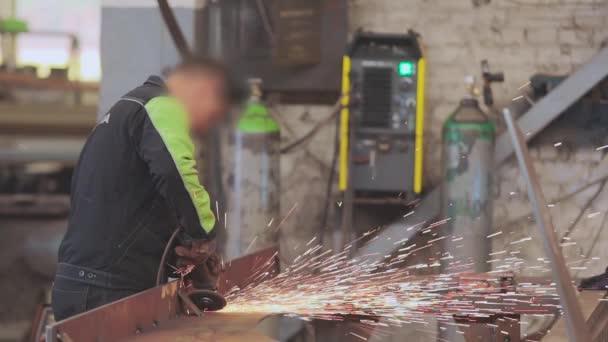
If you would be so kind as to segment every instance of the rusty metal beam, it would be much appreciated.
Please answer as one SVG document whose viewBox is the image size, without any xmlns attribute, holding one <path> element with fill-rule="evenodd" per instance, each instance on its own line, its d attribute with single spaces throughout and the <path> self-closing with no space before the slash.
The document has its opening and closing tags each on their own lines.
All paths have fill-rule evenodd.
<svg viewBox="0 0 608 342">
<path fill-rule="evenodd" d="M 93 310 L 54 324 L 47 327 L 46 336 L 46 342 L 75 341 L 87 342 L 108 341 L 117 341 L 154 328 L 176 317 L 179 311 L 179 302 L 177 298 L 178 288 L 178 282 L 174 281 L 168 284 L 154 288 Z"/>
<path fill-rule="evenodd" d="M 192 310 L 192 308 L 184 308 L 180 302 L 179 282 L 176 281 L 150 289 L 140 293 L 56 323 L 47 327 L 46 336 L 46 342 L 73 341 L 92 342 L 124 340 L 145 332 L 154 331 L 181 316 L 185 316 L 187 310 Z M 278 253 L 278 246 L 272 246 L 252 254 L 235 259 L 227 263 L 225 272 L 220 281 L 220 291 L 225 292 L 236 286 L 243 288 L 253 281 L 255 275 L 262 271 L 269 272 L 269 276 L 278 272 L 279 266 L 276 257 Z M 187 322 L 196 322 L 195 326 L 205 329 L 216 324 L 221 325 L 222 320 L 207 319 L 212 313 L 204 313 L 204 320 L 192 321 Z M 185 323 L 171 323 L 177 326 Z M 207 341 L 206 338 L 199 341 Z"/>
<path fill-rule="evenodd" d="M 527 185 L 529 199 L 533 208 L 539 233 L 543 242 L 545 253 L 549 259 L 558 292 L 560 296 L 566 322 L 568 335 L 571 342 L 585 342 L 590 341 L 589 335 L 581 309 L 576 299 L 576 294 L 557 236 L 537 175 L 534 169 L 524 136 L 518 125 L 514 120 L 509 110 L 505 108 L 504 116 L 512 142 L 513 147 L 519 163 L 521 173 Z"/>
</svg>

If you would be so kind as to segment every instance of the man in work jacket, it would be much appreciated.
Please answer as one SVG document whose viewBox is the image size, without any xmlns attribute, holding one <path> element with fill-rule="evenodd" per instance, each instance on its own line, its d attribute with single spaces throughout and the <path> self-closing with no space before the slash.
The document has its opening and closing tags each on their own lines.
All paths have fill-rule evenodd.
<svg viewBox="0 0 608 342">
<path fill-rule="evenodd" d="M 204 242 L 214 239 L 215 217 L 212 210 L 209 195 L 200 183 L 196 163 L 195 148 L 191 135 L 203 133 L 217 122 L 227 111 L 229 100 L 229 82 L 224 68 L 217 62 L 203 58 L 189 60 L 177 66 L 165 80 L 157 76 L 152 76 L 140 86 L 127 93 L 108 111 L 89 136 L 74 171 L 71 189 L 71 211 L 67 231 L 59 250 L 59 261 L 52 293 L 52 304 L 56 319 L 61 320 L 155 286 L 157 272 L 163 252 L 174 230 L 179 226 L 191 241 Z M 196 260 L 196 251 L 192 250 L 193 256 Z"/>
</svg>

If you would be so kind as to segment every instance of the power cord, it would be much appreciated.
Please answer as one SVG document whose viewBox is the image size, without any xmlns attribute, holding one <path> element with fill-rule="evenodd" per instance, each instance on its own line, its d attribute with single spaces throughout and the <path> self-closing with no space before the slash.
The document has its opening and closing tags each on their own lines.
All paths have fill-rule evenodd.
<svg viewBox="0 0 608 342">
<path fill-rule="evenodd" d="M 299 138 L 293 141 L 285 146 L 280 148 L 280 153 L 283 154 L 290 153 L 291 151 L 317 134 L 320 129 L 332 121 L 340 112 L 344 108 L 341 104 L 342 98 L 340 98 L 332 108 L 332 111 L 329 116 L 324 119 L 316 124 L 311 130 Z"/>
<path fill-rule="evenodd" d="M 168 280 L 166 279 L 165 266 L 170 250 L 173 246 L 178 234 L 181 230 L 181 228 L 177 228 L 172 234 L 166 246 L 162 255 L 157 273 L 156 282 L 156 286 L 159 286 L 162 282 L 166 282 Z"/>
</svg>

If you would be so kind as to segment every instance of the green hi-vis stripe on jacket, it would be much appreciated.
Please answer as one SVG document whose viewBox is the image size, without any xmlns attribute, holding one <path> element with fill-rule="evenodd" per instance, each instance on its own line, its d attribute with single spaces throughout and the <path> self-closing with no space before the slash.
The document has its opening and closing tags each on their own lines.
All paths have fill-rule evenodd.
<svg viewBox="0 0 608 342">
<path fill-rule="evenodd" d="M 209 233 L 215 225 L 215 217 L 210 208 L 210 198 L 208 194 L 200 183 L 195 160 L 195 147 L 190 135 L 186 113 L 180 104 L 171 97 L 162 96 L 151 99 L 145 106 L 146 110 L 154 128 L 158 133 L 170 156 L 191 202 L 191 204 L 182 199 L 183 207 L 176 203 L 176 210 L 181 213 L 185 220 L 184 225 L 199 226 Z M 188 216 L 190 205 L 196 214 L 196 218 Z M 171 193 L 167 193 L 167 197 L 172 197 Z"/>
</svg>

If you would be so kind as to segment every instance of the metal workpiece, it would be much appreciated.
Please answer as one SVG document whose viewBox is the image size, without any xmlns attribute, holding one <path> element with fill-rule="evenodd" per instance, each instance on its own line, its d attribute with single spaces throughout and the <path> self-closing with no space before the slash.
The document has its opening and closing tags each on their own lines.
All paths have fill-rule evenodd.
<svg viewBox="0 0 608 342">
<path fill-rule="evenodd" d="M 46 342 L 80 341 L 84 342 L 105 341 L 118 341 L 155 327 L 175 318 L 179 312 L 178 291 L 178 282 L 175 281 L 159 287 L 156 287 L 111 304 L 106 305 L 94 310 L 80 314 L 47 327 L 46 336 Z"/>
<path fill-rule="evenodd" d="M 533 106 L 522 116 L 517 120 L 519 127 L 525 133 L 524 140 L 528 141 L 533 138 L 541 131 L 604 78 L 608 76 L 608 47 L 603 49 L 588 63 L 572 74 Z M 384 228 L 377 237 L 361 248 L 356 253 L 357 257 L 365 255 L 375 261 L 381 261 L 385 256 L 395 252 L 399 247 L 393 243 L 403 239 L 411 239 L 429 224 L 440 219 L 441 184 L 427 192 L 410 215 Z M 497 137 L 494 160 L 496 168 L 508 159 L 513 152 L 510 135 L 506 132 Z M 418 229 L 407 229 L 414 226 Z"/>
<path fill-rule="evenodd" d="M 255 341 L 264 342 L 277 341 L 269 337 L 258 329 L 258 324 L 265 318 L 266 314 L 254 313 L 228 313 L 216 312 L 205 314 L 203 318 L 193 317 L 184 317 L 178 320 L 174 320 L 161 325 L 153 331 L 145 332 L 121 341 L 154 342 L 176 341 L 193 342 L 210 342 L 223 341 L 228 342 L 235 341 Z"/>
<path fill-rule="evenodd" d="M 185 288 L 180 281 L 174 281 L 167 284 L 155 287 L 134 295 L 48 326 L 46 332 L 46 342 L 65 342 L 69 341 L 90 342 L 128 341 L 134 339 L 138 341 L 147 333 L 151 334 L 144 341 L 167 341 L 183 337 L 187 341 L 232 341 L 227 337 L 236 329 L 246 336 L 262 336 L 252 330 L 263 315 L 218 314 L 210 312 L 202 312 L 198 299 L 206 299 L 208 295 L 201 296 L 201 291 Z M 225 265 L 226 271 L 220 276 L 219 293 L 224 294 L 235 287 L 243 288 L 252 282 L 260 272 L 267 272 L 269 277 L 278 272 L 278 263 L 276 257 L 279 247 L 273 246 L 255 253 L 232 260 Z M 229 321 L 238 321 L 240 317 L 247 320 L 248 324 L 242 326 L 228 324 Z M 189 329 L 172 330 L 172 327 L 182 327 L 189 323 Z M 221 329 L 215 325 L 224 325 Z"/>
<path fill-rule="evenodd" d="M 505 109 L 503 113 L 517 158 L 520 166 L 520 170 L 528 188 L 528 196 L 533 208 L 536 221 L 545 252 L 550 261 L 550 265 L 553 270 L 553 275 L 560 298 L 566 321 L 569 339 L 573 342 L 584 342 L 591 341 L 581 309 L 577 301 L 576 294 L 558 239 L 539 181 L 533 166 L 523 133 L 515 122 L 509 110 Z"/>
<path fill-rule="evenodd" d="M 96 309 L 50 326 L 47 331 L 47 341 L 96 341 L 200 341 L 274 341 L 280 330 L 275 325 L 282 327 L 284 321 L 268 320 L 270 314 L 262 312 L 201 312 L 182 305 L 182 293 L 178 282 L 172 282 Z M 468 322 L 457 328 L 467 336 L 504 336 L 499 330 L 507 331 L 511 341 L 516 341 L 518 334 L 512 328 L 518 325 L 502 325 L 505 317 L 509 323 L 518 324 L 519 315 L 532 312 L 536 314 L 559 315 L 559 298 L 551 293 L 543 295 L 527 290 L 525 286 L 516 286 L 508 273 L 502 274 L 475 274 L 451 276 L 442 279 L 456 287 L 478 288 L 476 292 L 453 292 L 453 301 L 447 309 L 459 312 L 453 319 L 458 323 Z M 243 282 L 235 286 L 244 287 L 252 272 L 264 267 L 267 257 L 275 255 L 276 251 L 269 250 L 239 259 L 227 267 L 232 271 L 227 276 L 239 274 L 239 279 L 232 279 Z M 379 317 L 344 314 L 336 316 L 334 322 L 352 330 L 362 326 L 357 324 L 360 320 L 375 320 Z M 323 341 L 343 339 L 326 338 L 327 330 L 317 331 Z M 431 318 L 443 315 L 441 311 L 431 311 L 423 317 Z M 546 284 L 551 280 L 540 278 L 533 283 Z M 372 334 L 368 327 L 358 334 L 365 336 Z M 471 315 L 471 306 L 465 303 L 473 304 L 475 309 Z M 435 277 L 427 277 L 428 281 L 436 281 Z M 525 283 L 532 280 L 520 279 Z M 344 341 L 356 341 L 348 338 Z M 265 324 L 257 325 L 264 320 Z M 185 314 L 190 309 L 190 315 Z"/>
</svg>

